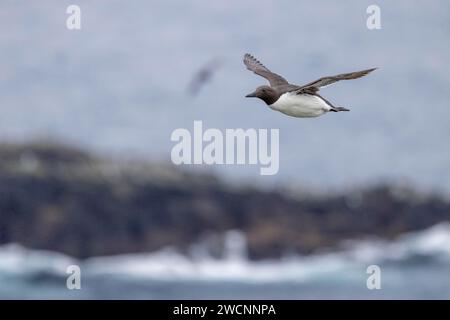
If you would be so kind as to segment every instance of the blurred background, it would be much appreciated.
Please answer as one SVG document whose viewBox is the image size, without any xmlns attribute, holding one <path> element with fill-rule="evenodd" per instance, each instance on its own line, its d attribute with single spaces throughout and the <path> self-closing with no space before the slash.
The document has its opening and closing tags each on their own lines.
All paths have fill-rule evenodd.
<svg viewBox="0 0 450 320">
<path fill-rule="evenodd" d="M 0 239 L 0 299 L 36 298 L 89 299 L 216 299 L 225 298 L 268 299 L 391 299 L 450 299 L 450 118 L 449 114 L 450 82 L 450 2 L 439 0 L 412 5 L 407 1 L 223 1 L 39 1 L 2 1 L 0 5 Z M 193 129 L 193 120 L 202 120 L 205 128 L 275 128 L 280 130 L 280 170 L 276 176 L 259 176 L 259 166 L 172 166 L 170 134 L 177 128 Z M 322 96 L 352 111 L 310 119 L 291 118 L 269 109 L 260 101 L 243 97 L 266 81 L 246 70 L 241 60 L 245 52 L 252 53 L 268 67 L 294 83 L 303 84 L 324 76 L 374 67 L 381 69 L 357 81 L 343 82 L 322 90 Z M 66 29 L 67 7 L 75 3 L 81 7 L 81 30 Z M 66 289 L 67 266 L 76 264 L 81 268 L 81 290 Z M 381 30 L 368 30 L 366 8 L 374 3 L 381 8 Z M 381 268 L 381 290 L 368 290 L 366 268 L 374 264 Z"/>
</svg>

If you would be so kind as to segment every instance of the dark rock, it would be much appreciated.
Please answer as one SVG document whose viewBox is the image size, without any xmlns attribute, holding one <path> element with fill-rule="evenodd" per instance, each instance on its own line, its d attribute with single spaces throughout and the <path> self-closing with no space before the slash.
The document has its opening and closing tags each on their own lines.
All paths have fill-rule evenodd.
<svg viewBox="0 0 450 320">
<path fill-rule="evenodd" d="M 303 193 L 289 196 L 273 191 L 263 191 L 252 188 L 237 188 L 226 185 L 209 175 L 190 174 L 169 166 L 122 161 L 111 161 L 99 159 L 79 150 L 63 146 L 42 144 L 0 146 L 0 243 L 18 243 L 31 248 L 59 251 L 79 258 L 134 252 L 152 251 L 170 245 L 186 250 L 192 244 L 209 235 L 219 235 L 231 229 L 241 230 L 247 235 L 250 257 L 255 259 L 277 257 L 287 252 L 310 253 L 319 249 L 337 247 L 342 240 L 372 236 L 392 238 L 404 232 L 420 230 L 442 221 L 450 221 L 450 204 L 438 196 L 420 194 L 408 188 L 385 185 L 359 190 L 351 190 L 343 194 L 315 195 Z"/>
</svg>

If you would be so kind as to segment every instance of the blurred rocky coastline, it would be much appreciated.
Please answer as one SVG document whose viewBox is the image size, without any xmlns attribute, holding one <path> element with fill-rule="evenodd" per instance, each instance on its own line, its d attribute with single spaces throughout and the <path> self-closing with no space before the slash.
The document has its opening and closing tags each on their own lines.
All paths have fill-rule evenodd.
<svg viewBox="0 0 450 320">
<path fill-rule="evenodd" d="M 292 253 L 306 254 L 338 248 L 343 240 L 376 237 L 391 239 L 405 232 L 421 230 L 443 221 L 450 221 L 450 202 L 439 195 L 425 194 L 403 186 L 384 184 L 332 194 L 321 194 L 310 191 L 263 190 L 250 186 L 239 187 L 226 184 L 213 175 L 193 173 L 167 165 L 103 158 L 79 149 L 55 143 L 37 142 L 26 144 L 0 144 L 0 244 L 17 243 L 30 248 L 57 251 L 82 259 L 87 257 L 153 251 L 172 245 L 183 252 L 199 242 L 210 243 L 212 248 L 220 247 L 221 238 L 228 230 L 241 230 L 247 238 L 249 257 L 253 259 L 275 258 Z"/>
</svg>

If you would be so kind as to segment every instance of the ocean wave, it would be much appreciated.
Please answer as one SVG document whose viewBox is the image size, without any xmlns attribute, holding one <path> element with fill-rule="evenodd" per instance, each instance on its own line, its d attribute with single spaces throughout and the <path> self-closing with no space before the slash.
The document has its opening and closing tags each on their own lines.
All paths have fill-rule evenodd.
<svg viewBox="0 0 450 320">
<path fill-rule="evenodd" d="M 65 274 L 66 268 L 68 265 L 72 265 L 77 263 L 75 259 L 60 253 L 50 251 L 38 250 L 31 250 L 17 244 L 9 244 L 0 247 L 0 273 L 7 273 L 13 275 L 19 275 L 37 273 L 42 272 L 58 274 Z"/>
<path fill-rule="evenodd" d="M 404 234 L 394 241 L 377 240 L 349 241 L 345 244 L 348 249 L 348 253 L 355 259 L 362 262 L 374 261 L 395 262 L 403 262 L 408 263 L 412 260 L 430 260 L 450 262 L 450 223 L 441 223 L 422 231 Z"/>
<path fill-rule="evenodd" d="M 230 281 L 259 283 L 266 282 L 298 282 L 315 280 L 320 281 L 329 281 L 334 278 L 343 281 L 360 280 L 361 272 L 353 272 L 364 269 L 371 264 L 381 264 L 398 263 L 407 265 L 433 262 L 450 264 L 450 224 L 442 223 L 423 231 L 407 234 L 391 242 L 377 239 L 358 241 L 347 241 L 339 251 L 323 253 L 306 256 L 289 256 L 275 260 L 250 261 L 246 255 L 246 241 L 244 236 L 236 231 L 227 232 L 225 244 L 226 254 L 220 259 L 212 257 L 200 249 L 201 243 L 197 248 L 196 253 L 190 256 L 182 254 L 174 248 L 166 248 L 152 253 L 136 254 L 128 254 L 106 257 L 95 257 L 82 261 L 57 253 L 46 251 L 31 250 L 15 244 L 0 247 L 0 277 L 4 278 L 46 274 L 60 277 L 66 275 L 67 266 L 79 265 L 85 277 L 104 277 L 147 279 L 158 281 Z"/>
</svg>

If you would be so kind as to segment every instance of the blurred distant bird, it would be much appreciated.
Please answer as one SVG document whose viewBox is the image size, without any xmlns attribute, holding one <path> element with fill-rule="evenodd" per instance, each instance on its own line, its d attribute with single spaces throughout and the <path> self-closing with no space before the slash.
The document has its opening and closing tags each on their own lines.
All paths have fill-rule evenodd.
<svg viewBox="0 0 450 320">
<path fill-rule="evenodd" d="M 214 73 L 218 70 L 222 63 L 221 62 L 218 58 L 215 58 L 202 67 L 194 76 L 191 81 L 188 87 L 188 90 L 191 95 L 194 96 L 198 94 L 200 90 L 206 83 L 210 81 Z"/>
<path fill-rule="evenodd" d="M 252 93 L 245 96 L 248 97 L 256 97 L 262 100 L 272 109 L 294 117 L 317 117 L 328 112 L 350 111 L 343 107 L 336 107 L 318 94 L 319 88 L 327 86 L 342 80 L 348 80 L 360 78 L 377 69 L 375 68 L 349 73 L 332 76 L 323 77 L 317 80 L 302 86 L 295 85 L 291 84 L 281 76 L 272 72 L 251 55 L 247 53 L 244 57 L 244 63 L 248 69 L 265 78 L 269 81 L 270 86 L 260 86 Z"/>
</svg>

